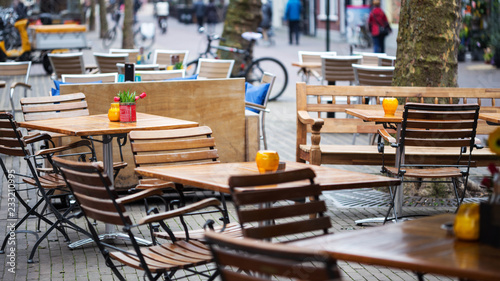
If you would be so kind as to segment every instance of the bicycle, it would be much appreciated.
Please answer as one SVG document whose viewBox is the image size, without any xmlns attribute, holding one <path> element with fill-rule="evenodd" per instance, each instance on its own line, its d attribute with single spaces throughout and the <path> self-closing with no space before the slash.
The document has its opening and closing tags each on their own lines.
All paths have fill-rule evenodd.
<svg viewBox="0 0 500 281">
<path fill-rule="evenodd" d="M 219 58 L 213 50 L 219 50 L 242 55 L 243 59 L 239 72 L 235 75 L 231 75 L 231 77 L 244 77 L 247 83 L 260 83 L 262 77 L 265 71 L 277 76 L 271 93 L 269 99 L 270 101 L 275 100 L 283 94 L 287 86 L 288 80 L 288 74 L 286 69 L 280 61 L 274 58 L 268 57 L 253 59 L 253 47 L 256 41 L 262 37 L 262 34 L 253 32 L 246 32 L 241 35 L 244 39 L 249 41 L 249 46 L 245 49 L 240 49 L 232 47 L 220 46 L 213 46 L 211 42 L 216 41 L 224 40 L 224 39 L 215 34 L 207 34 L 207 46 L 204 52 L 200 54 L 198 59 L 192 61 L 187 64 L 186 71 L 186 75 L 194 75 L 197 69 L 199 58 Z M 202 27 L 200 32 L 205 32 Z"/>
<path fill-rule="evenodd" d="M 137 49 L 142 47 L 146 50 L 149 50 L 153 45 L 155 41 L 155 25 L 152 23 L 142 23 L 134 30 L 133 35 L 134 41 L 134 45 Z M 111 17 L 114 23 L 112 27 L 108 30 L 103 38 L 102 44 L 105 49 L 108 49 L 112 44 L 115 41 L 119 27 L 121 15 L 121 11 L 118 9 L 114 9 L 111 15 Z"/>
</svg>

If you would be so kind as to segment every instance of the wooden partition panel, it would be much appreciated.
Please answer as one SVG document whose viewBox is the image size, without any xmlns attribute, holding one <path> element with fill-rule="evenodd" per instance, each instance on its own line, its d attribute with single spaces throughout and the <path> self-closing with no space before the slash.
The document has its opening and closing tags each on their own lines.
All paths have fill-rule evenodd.
<svg viewBox="0 0 500 281">
<path fill-rule="evenodd" d="M 137 102 L 137 112 L 141 112 L 176 118 L 198 122 L 200 126 L 205 125 L 212 128 L 219 153 L 221 162 L 240 162 L 246 160 L 245 139 L 245 113 L 244 96 L 245 92 L 244 79 L 189 80 L 177 81 L 108 83 L 98 84 L 75 84 L 61 85 L 61 94 L 83 92 L 86 96 L 90 115 L 107 113 L 113 98 L 119 90 L 128 90 L 135 91 L 139 94 L 143 92 L 147 92 L 147 97 Z M 117 187 L 127 187 L 137 184 L 137 179 L 132 171 L 135 167 L 129 143 L 124 146 L 124 159 L 129 165 L 126 170 L 121 172 L 118 177 L 116 183 Z M 115 161 L 119 159 L 118 147 L 114 139 L 114 157 Z M 102 147 L 96 147 L 97 153 L 102 153 Z M 98 155 L 99 160 L 103 157 Z"/>
</svg>

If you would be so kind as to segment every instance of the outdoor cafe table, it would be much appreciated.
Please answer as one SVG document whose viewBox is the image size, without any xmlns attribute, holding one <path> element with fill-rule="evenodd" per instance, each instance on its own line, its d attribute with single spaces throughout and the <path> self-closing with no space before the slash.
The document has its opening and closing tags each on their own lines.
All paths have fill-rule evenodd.
<svg viewBox="0 0 500 281">
<path fill-rule="evenodd" d="M 71 136 L 79 136 L 83 138 L 101 135 L 103 146 L 103 163 L 105 172 L 108 174 L 109 179 L 113 182 L 113 152 L 112 139 L 117 136 L 126 137 L 126 134 L 133 130 L 173 129 L 192 127 L 197 127 L 198 123 L 190 121 L 142 113 L 137 113 L 137 122 L 132 122 L 126 123 L 109 121 L 107 114 L 83 116 L 23 122 L 19 122 L 21 127 L 37 130 L 59 133 Z M 114 233 L 114 225 L 106 225 L 106 235 L 102 236 L 104 238 L 122 238 L 121 233 Z M 92 239 L 87 239 L 75 242 L 69 245 L 70 248 L 74 248 L 92 241 Z"/>
<path fill-rule="evenodd" d="M 255 162 L 237 162 L 235 163 L 221 163 L 205 164 L 174 166 L 170 165 L 141 167 L 135 169 L 137 174 L 147 177 L 152 177 L 181 184 L 188 185 L 207 190 L 215 191 L 223 193 L 230 193 L 228 182 L 231 176 L 259 174 L 257 167 Z M 371 187 L 380 187 L 399 184 L 400 180 L 396 178 L 391 178 L 383 176 L 344 170 L 328 167 L 295 162 L 286 162 L 285 171 L 304 168 L 310 168 L 316 173 L 315 183 L 319 184 L 323 190 L 334 190 L 358 188 Z"/>
<path fill-rule="evenodd" d="M 292 62 L 292 66 L 298 67 L 300 68 L 299 73 L 302 72 L 305 78 L 303 79 L 306 84 L 309 80 L 311 69 L 318 69 L 322 67 L 322 65 L 319 61 L 318 63 L 312 62 Z"/>
<path fill-rule="evenodd" d="M 500 125 L 500 112 L 493 112 L 491 113 L 480 113 L 479 115 L 479 119 L 483 119 L 484 120 L 490 125 Z"/>
<path fill-rule="evenodd" d="M 444 214 L 404 222 L 342 233 L 338 233 L 313 237 L 290 243 L 292 245 L 309 249 L 326 251 L 334 258 L 340 260 L 410 270 L 421 274 L 428 273 L 452 276 L 464 279 L 475 280 L 500 280 L 500 249 L 477 242 L 458 241 L 451 232 L 442 228 L 443 224 L 452 223 L 454 219 L 454 214 Z"/>
</svg>

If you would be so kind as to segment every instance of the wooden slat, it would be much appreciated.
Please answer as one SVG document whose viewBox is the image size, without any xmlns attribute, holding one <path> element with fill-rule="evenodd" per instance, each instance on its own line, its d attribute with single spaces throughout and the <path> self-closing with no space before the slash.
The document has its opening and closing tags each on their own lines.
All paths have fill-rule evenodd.
<svg viewBox="0 0 500 281">
<path fill-rule="evenodd" d="M 322 230 L 327 229 L 331 227 L 331 223 L 329 217 L 321 217 L 319 218 L 311 218 L 306 221 L 298 221 L 285 223 L 281 224 L 243 229 L 244 236 L 256 239 L 264 239 L 306 232 L 318 230 Z"/>
<path fill-rule="evenodd" d="M 6 147 L 2 145 L 0 145 L 0 154 L 3 154 L 13 156 L 17 156 L 24 157 L 25 155 L 24 151 L 20 148 L 14 148 Z"/>
<path fill-rule="evenodd" d="M 63 118 L 69 118 L 81 116 L 86 116 L 90 115 L 88 109 L 82 109 L 84 110 L 68 111 L 59 112 L 41 113 L 36 113 L 26 114 L 24 117 L 25 121 L 33 121 L 50 119 Z"/>
<path fill-rule="evenodd" d="M 180 162 L 187 161 L 191 161 L 209 159 L 214 159 L 218 158 L 218 152 L 214 149 L 215 150 L 197 151 L 193 152 L 173 153 L 160 153 L 152 155 L 136 155 L 135 160 L 137 165 L 147 164 L 164 163 Z"/>
<path fill-rule="evenodd" d="M 49 96 L 37 97 L 21 98 L 21 104 L 24 105 L 41 104 L 46 103 L 63 102 L 76 101 L 85 99 L 85 95 L 82 93 L 75 93 L 73 94 L 68 94 L 57 96 Z"/>
<path fill-rule="evenodd" d="M 326 204 L 322 201 L 313 201 L 315 202 L 299 203 L 295 204 L 263 209 L 258 209 L 240 210 L 239 217 L 241 221 L 248 222 L 252 222 L 269 220 L 269 221 L 277 219 L 303 215 L 316 214 L 322 212 L 326 212 Z"/>
<path fill-rule="evenodd" d="M 44 104 L 35 106 L 35 105 L 26 106 L 22 106 L 23 112 L 24 113 L 46 112 L 47 111 L 62 111 L 67 110 L 86 109 L 87 105 L 86 101 L 78 101 L 76 102 L 63 102 L 56 104 Z"/>
<path fill-rule="evenodd" d="M 131 220 L 127 214 L 124 214 L 124 216 L 125 222 L 124 222 L 116 211 L 112 212 L 106 212 L 99 209 L 96 209 L 83 205 L 81 207 L 84 211 L 87 217 L 100 221 L 107 223 L 118 225 L 120 225 L 131 224 Z"/>
<path fill-rule="evenodd" d="M 303 198 L 311 196 L 319 196 L 321 193 L 321 189 L 319 185 L 315 184 L 313 185 L 303 186 L 303 185 L 292 187 L 285 187 L 277 189 L 260 189 L 245 191 L 246 190 L 240 191 L 239 188 L 235 188 L 233 199 L 235 204 L 242 205 L 255 204 L 267 202 L 272 202 L 280 200 L 296 199 Z"/>
<path fill-rule="evenodd" d="M 470 130 L 419 130 L 407 129 L 405 132 L 405 137 L 408 138 L 430 138 L 428 139 L 437 138 L 471 138 L 472 136 L 472 131 Z"/>
<path fill-rule="evenodd" d="M 430 112 L 414 111 L 410 111 L 409 110 L 407 119 L 411 119 L 434 120 L 470 120 L 475 118 L 475 112 L 452 112 L 454 111 L 446 112 Z"/>
<path fill-rule="evenodd" d="M 405 145 L 410 146 L 420 146 L 441 147 L 466 147 L 470 146 L 472 140 L 468 139 L 463 139 L 465 140 L 457 139 L 430 139 L 432 140 L 424 139 L 418 139 L 406 138 L 405 143 Z"/>
<path fill-rule="evenodd" d="M 436 122 L 436 121 L 413 120 L 408 120 L 407 123 L 407 128 L 433 129 L 473 129 L 474 127 L 474 121 L 472 120 L 466 120 L 453 122 L 449 121 Z"/>
<path fill-rule="evenodd" d="M 75 190 L 74 192 L 75 196 L 77 196 L 80 206 L 85 206 L 89 208 L 96 209 L 103 211 L 110 212 L 115 212 L 116 214 L 116 208 L 112 200 L 108 198 L 101 198 L 92 196 L 88 196 L 84 194 L 80 193 Z M 123 204 L 121 204 L 117 203 L 121 211 L 124 212 L 125 210 Z"/>
<path fill-rule="evenodd" d="M 164 139 L 181 138 L 208 135 L 212 134 L 212 130 L 207 126 L 201 126 L 199 127 L 187 128 L 175 130 L 158 130 L 136 131 L 131 131 L 129 134 L 130 139 L 134 141 L 135 140 L 153 140 Z"/>
<path fill-rule="evenodd" d="M 135 142 L 131 144 L 132 146 L 132 151 L 137 153 L 140 152 L 149 152 L 171 150 L 183 149 L 206 148 L 215 147 L 215 140 L 212 138 L 204 138 L 202 139 L 179 140 L 173 141 L 167 141 L 149 142 L 139 143 Z"/>
</svg>

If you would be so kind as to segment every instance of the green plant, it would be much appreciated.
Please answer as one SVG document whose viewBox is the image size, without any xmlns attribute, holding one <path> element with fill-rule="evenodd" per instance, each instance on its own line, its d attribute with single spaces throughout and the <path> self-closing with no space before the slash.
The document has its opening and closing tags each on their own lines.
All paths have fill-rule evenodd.
<svg viewBox="0 0 500 281">
<path fill-rule="evenodd" d="M 490 62 L 492 60 L 494 53 L 491 48 L 487 48 L 486 47 L 485 52 L 483 56 L 485 62 Z"/>
<path fill-rule="evenodd" d="M 130 92 L 130 90 L 125 90 L 127 91 L 119 91 L 117 95 L 114 99 L 115 102 L 126 103 L 135 103 L 139 98 L 144 99 L 142 98 L 146 97 L 146 93 L 144 92 L 138 96 L 136 96 L 136 92 Z"/>
<path fill-rule="evenodd" d="M 182 69 L 183 66 L 182 62 L 179 62 L 174 65 L 174 69 Z"/>
</svg>

